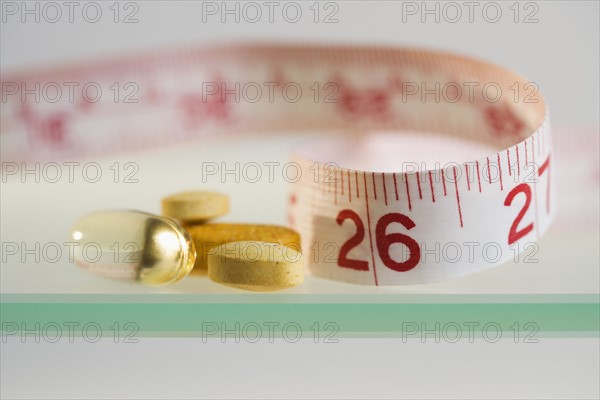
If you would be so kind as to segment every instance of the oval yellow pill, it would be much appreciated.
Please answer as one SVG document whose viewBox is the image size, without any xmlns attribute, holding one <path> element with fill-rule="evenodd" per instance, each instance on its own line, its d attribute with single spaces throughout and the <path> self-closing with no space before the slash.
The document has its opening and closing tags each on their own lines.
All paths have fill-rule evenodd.
<svg viewBox="0 0 600 400">
<path fill-rule="evenodd" d="M 215 282 L 247 290 L 260 291 L 270 291 L 288 288 L 302 283 L 304 279 L 302 254 L 292 248 L 276 243 L 253 241 L 241 241 L 223 244 L 211 250 L 208 255 L 208 268 L 209 278 Z"/>
<path fill-rule="evenodd" d="M 229 213 L 229 199 L 226 195 L 214 192 L 202 191 L 181 192 L 162 199 L 162 214 L 169 217 L 174 218 L 184 223 L 200 223 Z"/>
<path fill-rule="evenodd" d="M 276 243 L 290 247 L 300 252 L 300 237 L 298 233 L 291 229 L 279 226 L 265 225 L 239 224 L 205 224 L 201 225 L 188 225 L 187 229 L 194 242 L 197 252 L 196 262 L 191 273 L 206 274 L 208 266 L 207 261 L 207 254 L 215 247 L 228 242 L 249 241 L 248 240 Z"/>
<path fill-rule="evenodd" d="M 77 221 L 72 228 L 69 236 L 74 242 L 74 261 L 78 266 L 95 274 L 108 277 L 139 281 L 145 284 L 156 285 L 173 283 L 186 276 L 193 267 L 196 255 L 193 242 L 185 229 L 173 219 L 136 211 L 105 211 L 87 215 Z"/>
</svg>

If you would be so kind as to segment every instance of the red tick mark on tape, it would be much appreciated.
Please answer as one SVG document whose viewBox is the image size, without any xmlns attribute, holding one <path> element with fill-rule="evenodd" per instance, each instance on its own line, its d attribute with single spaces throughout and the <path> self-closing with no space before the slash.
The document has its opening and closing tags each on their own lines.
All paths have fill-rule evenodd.
<svg viewBox="0 0 600 400">
<path fill-rule="evenodd" d="M 350 172 L 351 171 L 347 170 L 347 174 L 348 190 L 348 194 L 349 202 L 353 201 L 352 200 L 351 193 L 351 185 Z"/>
<path fill-rule="evenodd" d="M 388 205 L 387 196 L 387 191 L 386 186 L 385 177 L 384 173 L 381 173 L 382 181 L 383 185 L 384 197 L 384 201 L 386 206 Z"/>
<path fill-rule="evenodd" d="M 465 168 L 466 177 L 468 190 L 469 192 L 471 188 L 470 184 L 469 171 L 469 169 L 468 164 L 464 164 Z"/>
<path fill-rule="evenodd" d="M 338 184 L 337 170 L 336 172 L 334 182 L 333 181 L 334 187 L 334 204 L 338 205 L 337 204 L 337 182 Z"/>
<path fill-rule="evenodd" d="M 516 149 L 517 167 L 517 176 L 520 176 L 520 162 L 519 151 L 519 147 L 517 143 Z"/>
<path fill-rule="evenodd" d="M 482 191 L 481 183 L 480 172 L 480 167 L 477 159 L 476 162 L 477 175 L 478 183 L 478 187 L 480 194 Z"/>
<path fill-rule="evenodd" d="M 457 205 L 459 216 L 460 223 L 461 229 L 463 226 L 463 220 L 461 206 L 459 193 L 458 186 L 457 176 L 456 171 L 456 167 L 453 167 L 454 180 L 455 188 L 456 193 Z"/>
<path fill-rule="evenodd" d="M 363 173 L 364 186 L 365 190 L 365 198 L 367 218 L 369 238 L 370 249 L 374 275 L 375 285 L 378 286 L 378 282 L 375 264 L 374 252 L 372 235 L 371 228 L 371 224 L 369 207 L 368 194 L 367 186 L 366 173 Z"/>
<path fill-rule="evenodd" d="M 374 194 L 374 200 L 377 200 L 377 191 L 376 187 L 375 172 L 373 172 L 372 175 L 372 183 Z"/>
<path fill-rule="evenodd" d="M 431 170 L 429 171 L 428 171 L 430 186 L 432 198 L 432 202 L 435 202 L 435 196 L 433 183 L 432 174 Z"/>
<path fill-rule="evenodd" d="M 407 196 L 408 202 L 409 211 L 412 210 L 410 194 L 409 184 L 408 179 L 409 175 L 405 175 L 405 183 Z"/>
<path fill-rule="evenodd" d="M 501 165 L 500 156 L 499 152 L 497 155 L 497 159 L 499 171 L 499 176 L 501 192 L 503 189 L 502 170 Z"/>
<path fill-rule="evenodd" d="M 443 188 L 444 196 L 448 195 L 447 194 L 447 191 L 445 177 L 444 169 L 441 169 L 441 179 L 443 184 Z"/>
</svg>

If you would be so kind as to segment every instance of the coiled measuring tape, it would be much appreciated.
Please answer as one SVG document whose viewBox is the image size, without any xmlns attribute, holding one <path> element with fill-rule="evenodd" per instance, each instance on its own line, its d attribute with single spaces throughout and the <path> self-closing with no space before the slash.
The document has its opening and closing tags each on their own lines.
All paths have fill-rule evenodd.
<svg viewBox="0 0 600 400">
<path fill-rule="evenodd" d="M 534 84 L 517 75 L 496 66 L 455 55 L 407 49 L 286 46 L 258 46 L 171 53 L 61 70 L 2 77 L 2 159 L 20 161 L 79 157 L 175 142 L 206 135 L 234 135 L 243 132 L 278 132 L 315 130 L 337 134 L 319 144 L 302 147 L 292 158 L 301 171 L 290 195 L 290 224 L 300 232 L 308 270 L 317 276 L 370 285 L 390 285 L 433 282 L 472 273 L 504 262 L 525 249 L 525 244 L 534 242 L 547 230 L 555 212 L 551 167 L 551 142 L 547 109 Z M 451 138 L 481 146 L 478 155 L 449 155 L 444 163 L 409 170 L 411 142 L 404 138 L 407 131 L 416 139 L 430 138 L 431 146 L 443 149 Z M 315 246 L 335 249 L 328 257 L 312 257 L 307 251 Z M 74 95 L 52 102 L 52 94 L 75 87 Z M 27 100 L 41 93 L 46 101 Z"/>
</svg>

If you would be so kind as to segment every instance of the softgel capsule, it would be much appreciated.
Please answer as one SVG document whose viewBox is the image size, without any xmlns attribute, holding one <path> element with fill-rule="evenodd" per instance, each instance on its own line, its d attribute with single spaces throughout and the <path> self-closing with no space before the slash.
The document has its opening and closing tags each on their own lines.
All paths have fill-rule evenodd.
<svg viewBox="0 0 600 400">
<path fill-rule="evenodd" d="M 87 215 L 77 221 L 70 231 L 70 238 L 76 242 L 74 260 L 78 266 L 97 275 L 135 281 L 151 285 L 158 285 L 174 283 L 187 275 L 193 267 L 196 256 L 194 244 L 186 230 L 173 219 L 137 211 L 105 211 Z"/>
</svg>

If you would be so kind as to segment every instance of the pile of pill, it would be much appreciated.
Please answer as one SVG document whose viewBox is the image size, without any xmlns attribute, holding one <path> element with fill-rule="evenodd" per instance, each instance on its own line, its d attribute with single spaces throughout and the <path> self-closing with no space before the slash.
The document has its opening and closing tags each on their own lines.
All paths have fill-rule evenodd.
<svg viewBox="0 0 600 400">
<path fill-rule="evenodd" d="M 283 289 L 301 284 L 303 280 L 303 261 L 300 249 L 300 238 L 297 232 L 281 226 L 222 223 L 213 223 L 212 220 L 229 213 L 229 197 L 219 193 L 199 191 L 174 194 L 162 200 L 162 216 L 136 211 L 106 211 L 90 214 L 78 220 L 70 231 L 70 239 L 77 243 L 74 260 L 77 265 L 97 275 L 138 281 L 145 284 L 158 285 L 174 283 L 191 273 L 208 276 L 214 282 L 247 290 L 268 291 Z"/>
</svg>

